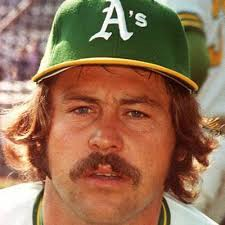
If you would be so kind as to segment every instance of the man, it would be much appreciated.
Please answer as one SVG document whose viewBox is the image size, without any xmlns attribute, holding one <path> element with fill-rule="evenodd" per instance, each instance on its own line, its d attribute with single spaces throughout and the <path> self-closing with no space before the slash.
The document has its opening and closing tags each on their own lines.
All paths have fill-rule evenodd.
<svg viewBox="0 0 225 225">
<path fill-rule="evenodd" d="M 199 171 L 208 165 L 207 157 L 214 147 L 214 141 L 206 136 L 202 131 L 200 124 L 201 119 L 196 102 L 192 94 L 198 87 L 190 78 L 187 43 L 184 31 L 179 19 L 175 13 L 154 1 L 120 0 L 79 0 L 67 0 L 60 7 L 56 14 L 46 50 L 39 71 L 32 79 L 37 83 L 37 87 L 30 100 L 12 111 L 3 127 L 3 131 L 6 138 L 4 153 L 8 163 L 32 180 L 41 180 L 43 184 L 37 183 L 24 184 L 1 191 L 0 198 L 3 203 L 0 211 L 1 221 L 4 225 L 20 224 L 71 225 L 180 225 L 215 224 L 214 222 L 193 208 L 183 203 L 192 202 L 196 195 Z M 167 190 L 171 195 L 164 194 Z"/>
<path fill-rule="evenodd" d="M 224 124 L 225 110 L 224 104 L 225 100 L 225 21 L 224 17 L 225 7 L 225 0 L 207 0 L 203 1 L 199 0 L 186 0 L 182 1 L 178 0 L 157 0 L 160 2 L 175 10 L 179 16 L 187 34 L 191 58 L 191 72 L 192 76 L 201 87 L 198 95 L 198 99 L 204 116 L 211 117 L 218 117 L 220 120 L 220 124 Z M 225 216 L 225 142 L 224 138 L 220 138 L 220 146 L 211 156 L 211 167 L 202 175 L 202 188 L 200 196 L 196 202 L 196 206 L 219 223 Z"/>
</svg>

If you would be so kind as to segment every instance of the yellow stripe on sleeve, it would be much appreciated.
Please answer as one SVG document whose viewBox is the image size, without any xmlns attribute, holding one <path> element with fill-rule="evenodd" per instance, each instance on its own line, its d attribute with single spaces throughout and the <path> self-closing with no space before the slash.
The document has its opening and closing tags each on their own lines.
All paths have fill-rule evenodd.
<svg viewBox="0 0 225 225">
<path fill-rule="evenodd" d="M 182 13 L 178 14 L 178 15 L 181 20 L 192 20 L 196 21 L 201 22 L 201 20 L 196 14 L 186 13 Z"/>
<path fill-rule="evenodd" d="M 197 14 L 182 12 L 184 13 L 179 13 L 178 15 L 181 21 L 181 22 L 184 27 L 191 27 L 199 29 L 202 31 L 203 31 L 204 26 L 202 21 L 198 15 Z"/>
<path fill-rule="evenodd" d="M 192 27 L 197 28 L 201 30 L 203 30 L 203 26 L 202 23 L 191 21 L 181 21 L 183 26 L 186 27 Z"/>
</svg>

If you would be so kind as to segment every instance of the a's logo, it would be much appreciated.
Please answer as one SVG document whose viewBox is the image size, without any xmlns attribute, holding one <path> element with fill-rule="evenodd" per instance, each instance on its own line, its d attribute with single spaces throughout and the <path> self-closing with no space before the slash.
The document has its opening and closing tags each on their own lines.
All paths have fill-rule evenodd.
<svg viewBox="0 0 225 225">
<path fill-rule="evenodd" d="M 122 7 L 120 0 L 106 0 L 107 2 L 111 2 L 111 5 L 103 10 L 103 13 L 107 13 L 107 14 L 104 21 L 100 31 L 92 36 L 89 40 L 89 42 L 97 38 L 103 38 L 107 40 L 111 37 L 112 33 L 113 32 L 107 32 L 107 27 L 111 24 L 118 24 L 118 26 L 121 38 L 125 41 L 130 39 L 133 35 L 135 33 L 131 32 L 128 32 L 123 8 Z M 145 27 L 148 25 L 146 20 L 146 16 L 145 15 L 141 13 L 137 13 L 135 16 L 136 22 L 135 24 L 140 27 Z M 115 9 L 116 15 L 117 13 L 117 18 L 112 18 L 112 16 Z M 133 11 L 129 11 L 130 18 L 131 17 L 132 17 L 134 13 Z"/>
</svg>

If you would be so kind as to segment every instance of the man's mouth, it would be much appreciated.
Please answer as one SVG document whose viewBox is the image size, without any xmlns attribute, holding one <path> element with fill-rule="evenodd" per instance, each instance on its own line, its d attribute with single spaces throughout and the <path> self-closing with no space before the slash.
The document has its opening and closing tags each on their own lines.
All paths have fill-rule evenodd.
<svg viewBox="0 0 225 225">
<path fill-rule="evenodd" d="M 129 183 L 134 186 L 136 186 L 140 183 L 141 175 L 138 169 L 116 154 L 110 153 L 106 155 L 102 155 L 101 153 L 97 152 L 93 152 L 87 157 L 81 160 L 75 164 L 70 171 L 69 175 L 71 180 L 75 182 L 81 179 L 86 182 L 92 183 L 98 185 L 108 186 L 113 185 L 120 185 L 123 183 Z"/>
<path fill-rule="evenodd" d="M 94 180 L 97 182 L 102 182 L 99 184 L 112 184 L 112 182 L 118 183 L 119 182 L 123 182 L 128 180 L 128 177 L 123 175 L 120 173 L 113 171 L 110 165 L 109 164 L 105 165 L 99 164 L 97 169 L 95 170 L 90 171 L 86 171 L 84 175 L 84 178 L 88 178 L 89 179 Z"/>
<path fill-rule="evenodd" d="M 120 175 L 115 173 L 106 173 L 94 172 L 93 174 L 89 175 L 89 177 L 99 179 L 112 180 L 116 180 L 123 179 L 123 176 Z"/>
<path fill-rule="evenodd" d="M 105 180 L 119 180 L 123 178 L 115 175 L 107 174 L 94 174 L 91 176 L 89 177 L 91 178 Z"/>
</svg>

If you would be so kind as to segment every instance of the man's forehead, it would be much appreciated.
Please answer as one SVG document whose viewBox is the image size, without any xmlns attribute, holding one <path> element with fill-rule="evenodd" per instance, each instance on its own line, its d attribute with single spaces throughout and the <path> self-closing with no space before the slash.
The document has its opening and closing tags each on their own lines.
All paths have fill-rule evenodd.
<svg viewBox="0 0 225 225">
<path fill-rule="evenodd" d="M 113 84 L 118 81 L 118 88 L 124 87 L 129 88 L 130 85 L 135 85 L 134 82 L 136 83 L 136 86 L 141 85 L 147 86 L 152 89 L 166 89 L 165 80 L 161 75 L 153 71 L 137 67 L 128 66 L 106 65 L 108 66 L 102 65 L 84 65 L 86 66 L 75 67 L 65 71 L 60 74 L 55 81 L 53 86 L 58 87 L 66 91 L 69 89 L 78 88 L 78 86 L 83 86 L 83 87 L 87 86 L 91 84 L 95 85 L 106 82 L 108 83 L 109 78 Z M 104 85 L 97 88 L 108 88 Z"/>
<path fill-rule="evenodd" d="M 137 75 L 148 79 L 152 78 L 154 79 L 161 80 L 164 82 L 165 79 L 158 73 L 151 70 L 146 69 L 134 66 L 130 66 L 110 65 L 83 65 L 85 66 L 74 67 L 69 69 L 65 71 L 60 74 L 59 78 L 63 77 L 64 80 L 71 79 L 75 80 L 76 81 L 84 77 L 87 79 L 93 77 L 97 75 L 111 75 L 116 78 L 116 75 L 121 75 L 121 76 L 129 74 L 133 76 Z"/>
<path fill-rule="evenodd" d="M 169 97 L 167 92 L 165 83 L 164 78 L 157 74 L 151 71 L 135 67 L 113 66 L 84 66 L 66 71 L 59 76 L 58 75 L 57 81 L 53 87 L 53 93 L 55 98 L 67 99 L 71 99 L 76 98 L 82 96 L 90 97 L 98 99 L 100 95 L 102 97 L 108 95 L 108 96 L 113 95 L 118 99 L 116 100 L 123 99 L 131 98 L 137 99 L 141 96 L 147 96 L 152 98 L 160 102 L 164 102 L 165 103 L 169 102 Z"/>
</svg>

